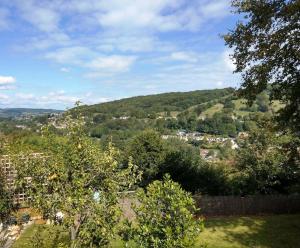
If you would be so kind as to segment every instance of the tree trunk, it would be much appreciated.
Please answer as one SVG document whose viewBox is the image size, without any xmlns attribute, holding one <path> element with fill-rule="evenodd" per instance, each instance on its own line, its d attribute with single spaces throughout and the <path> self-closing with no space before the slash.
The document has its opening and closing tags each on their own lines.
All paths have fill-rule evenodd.
<svg viewBox="0 0 300 248">
<path fill-rule="evenodd" d="M 71 239 L 71 248 L 76 248 L 76 242 L 77 234 L 76 229 L 73 225 L 70 229 Z"/>
<path fill-rule="evenodd" d="M 81 222 L 81 215 L 78 214 L 75 218 L 74 223 L 74 225 L 70 227 L 71 239 L 71 248 L 75 248 L 77 247 L 77 243 L 76 241 Z"/>
</svg>

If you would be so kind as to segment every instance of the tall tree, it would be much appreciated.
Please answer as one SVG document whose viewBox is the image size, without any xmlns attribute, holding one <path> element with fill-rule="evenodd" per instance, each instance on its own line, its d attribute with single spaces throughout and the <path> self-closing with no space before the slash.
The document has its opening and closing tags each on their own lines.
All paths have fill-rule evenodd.
<svg viewBox="0 0 300 248">
<path fill-rule="evenodd" d="M 278 136 L 274 130 L 274 124 L 267 119 L 262 119 L 257 122 L 258 128 L 250 132 L 247 141 L 240 143 L 240 148 L 237 149 L 234 168 L 238 171 L 232 175 L 233 183 L 233 192 L 237 194 L 266 194 L 279 193 L 284 194 L 295 193 L 299 193 L 300 172 L 299 153 L 297 155 L 293 154 L 294 150 L 290 148 L 289 144 L 294 142 L 295 137 L 292 135 L 284 135 Z"/>
<path fill-rule="evenodd" d="M 98 145 L 85 135 L 83 118 L 75 119 L 67 116 L 66 123 L 66 134 L 63 139 L 57 139 L 57 137 L 46 129 L 43 133 L 47 149 L 43 155 L 34 157 L 28 153 L 17 154 L 14 160 L 18 170 L 17 186 L 24 188 L 25 187 L 31 198 L 30 204 L 42 212 L 45 217 L 55 221 L 57 211 L 63 212 L 64 216 L 62 223 L 70 232 L 70 238 L 72 241 L 72 247 L 100 247 L 108 245 L 110 241 L 114 236 L 120 215 L 120 211 L 118 204 L 119 192 L 133 183 L 136 177 L 133 173 L 134 167 L 129 163 L 128 168 L 121 168 L 120 164 L 116 161 L 117 152 L 111 145 L 108 150 L 104 152 L 98 149 Z"/>
<path fill-rule="evenodd" d="M 162 140 L 159 134 L 152 130 L 147 130 L 142 132 L 133 138 L 128 147 L 128 152 L 127 150 L 128 155 L 132 157 L 134 165 L 135 163 L 143 173 L 142 178 L 143 176 L 142 186 L 144 186 L 151 182 L 155 178 L 159 171 L 159 167 L 163 161 L 164 157 L 164 148 Z"/>
<path fill-rule="evenodd" d="M 257 95 L 264 90 L 271 84 L 270 97 L 271 101 L 277 99 L 283 102 L 285 106 L 279 113 L 279 121 L 290 127 L 296 131 L 300 131 L 300 0 L 233 0 L 232 4 L 238 14 L 242 15 L 243 19 L 239 22 L 234 29 L 224 36 L 227 45 L 234 50 L 232 57 L 236 64 L 236 68 L 235 72 L 242 73 L 243 81 L 240 92 L 245 97 L 252 103 Z"/>
</svg>

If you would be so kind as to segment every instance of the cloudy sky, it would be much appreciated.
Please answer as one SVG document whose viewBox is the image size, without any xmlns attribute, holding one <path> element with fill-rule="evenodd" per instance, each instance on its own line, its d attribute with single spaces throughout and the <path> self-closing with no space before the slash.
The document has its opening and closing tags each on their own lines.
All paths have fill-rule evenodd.
<svg viewBox="0 0 300 248">
<path fill-rule="evenodd" d="M 230 86 L 237 87 L 239 83 L 238 76 L 231 73 L 234 67 L 228 56 L 229 52 L 220 36 L 235 26 L 237 19 L 230 11 L 230 0 L 83 0 L 0 0 L 0 107 L 31 107 L 64 109 L 72 106 L 77 99 L 88 104 L 97 103 L 132 96 L 174 91 L 187 91 L 201 89 L 221 88 Z"/>
</svg>

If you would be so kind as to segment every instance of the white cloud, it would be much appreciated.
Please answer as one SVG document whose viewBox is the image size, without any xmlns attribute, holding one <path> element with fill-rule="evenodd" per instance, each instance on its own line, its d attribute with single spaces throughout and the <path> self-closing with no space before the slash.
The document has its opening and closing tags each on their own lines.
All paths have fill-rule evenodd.
<svg viewBox="0 0 300 248">
<path fill-rule="evenodd" d="M 60 109 L 68 107 L 68 108 L 73 107 L 76 101 L 80 101 L 85 104 L 94 104 L 111 100 L 109 98 L 105 97 L 98 96 L 91 92 L 83 93 L 77 95 L 67 93 L 63 90 L 59 90 L 57 91 L 53 91 L 43 95 L 38 95 L 31 93 L 18 92 L 12 95 L 0 94 L 0 107 L 22 107 L 45 108 L 49 108 Z"/>
<path fill-rule="evenodd" d="M 229 0 L 135 0 L 87 0 L 83 1 L 73 0 L 64 1 L 60 0 L 0 0 L 4 7 L 14 12 L 14 19 L 10 20 L 22 34 L 18 49 L 24 52 L 32 52 L 33 56 L 46 59 L 58 64 L 61 72 L 68 72 L 72 67 L 72 73 L 77 71 L 86 77 L 97 79 L 103 84 L 118 83 L 126 87 L 126 83 L 135 81 L 135 87 L 159 90 L 164 89 L 169 90 L 180 85 L 188 91 L 190 86 L 195 88 L 212 87 L 223 81 L 225 87 L 231 78 L 233 65 L 225 55 L 219 54 L 199 54 L 197 46 L 204 48 L 210 45 L 199 42 L 201 36 L 207 43 L 206 35 L 215 37 L 215 29 L 211 34 L 207 28 L 201 33 L 206 24 L 212 25 L 229 14 Z M 29 94 L 19 95 L 19 100 L 40 104 L 44 106 L 48 103 L 52 106 L 59 103 L 65 106 L 78 100 L 87 101 L 93 101 L 90 99 L 101 99 L 105 101 L 105 97 L 88 96 L 55 91 L 41 96 Z M 0 30 L 2 21 L 6 26 L 8 13 L 2 11 L 0 7 Z M 0 89 L 12 88 L 15 82 L 2 84 L 0 79 Z M 137 64 L 133 69 L 140 69 L 129 73 L 131 68 Z M 181 63 L 173 63 L 177 60 Z M 198 42 L 195 41 L 197 35 Z M 179 66 L 169 66 L 174 64 Z"/>
<path fill-rule="evenodd" d="M 193 1 L 183 0 L 153 0 L 149 1 L 139 0 L 135 1 L 129 0 L 87 0 L 83 1 L 71 0 L 67 1 L 55 0 L 50 1 L 28 0 L 6 0 L 7 6 L 13 7 L 20 18 L 30 23 L 38 32 L 32 32 L 32 36 L 28 38 L 26 42 L 17 48 L 21 50 L 36 50 L 41 52 L 40 56 L 66 66 L 70 64 L 86 68 L 87 63 L 89 68 L 106 69 L 113 71 L 126 71 L 135 59 L 124 60 L 120 58 L 117 63 L 113 56 L 121 56 L 126 53 L 177 51 L 176 43 L 166 42 L 157 33 L 172 31 L 199 31 L 205 22 L 214 19 L 219 20 L 229 14 L 229 0 L 197 0 Z M 175 52 L 170 56 L 175 60 L 180 60 L 190 62 L 196 62 L 197 58 L 192 54 L 181 52 Z M 102 52 L 112 53 L 111 57 L 103 58 Z M 117 69 L 112 69 L 111 64 Z M 0 12 L 0 24 L 1 22 L 1 10 Z"/>
<path fill-rule="evenodd" d="M 79 101 L 79 97 L 66 95 L 64 91 L 53 91 L 55 92 L 50 92 L 46 95 L 40 95 L 38 96 L 31 93 L 16 93 L 15 96 L 15 101 L 17 98 L 19 102 L 35 104 L 45 106 L 45 105 L 49 105 L 57 103 L 66 104 L 74 104 L 78 99 Z"/>
<path fill-rule="evenodd" d="M 36 98 L 39 103 L 43 105 L 49 105 L 57 103 L 66 104 L 75 104 L 75 102 L 80 100 L 80 98 L 76 96 L 65 95 L 64 93 L 60 92 L 50 92 L 49 94 L 44 96 L 38 97 Z"/>
<path fill-rule="evenodd" d="M 56 31 L 58 32 L 53 32 L 44 34 L 40 36 L 34 37 L 31 39 L 30 39 L 29 43 L 26 48 L 28 50 L 36 49 L 37 50 L 42 50 L 47 49 L 52 47 L 56 47 L 67 46 L 72 45 L 72 41 L 68 35 L 60 31 Z"/>
<path fill-rule="evenodd" d="M 24 93 L 16 93 L 16 95 L 15 95 L 17 99 L 26 100 L 34 100 L 35 98 L 36 97 L 32 94 Z"/>
<path fill-rule="evenodd" d="M 215 84 L 219 87 L 221 87 L 225 84 L 221 81 L 219 81 Z"/>
<path fill-rule="evenodd" d="M 65 67 L 63 67 L 59 69 L 61 70 L 59 71 L 66 73 L 70 72 L 70 69 Z"/>
<path fill-rule="evenodd" d="M 113 55 L 109 56 L 102 56 L 95 59 L 90 62 L 86 65 L 87 67 L 97 71 L 122 72 L 126 71 L 129 69 L 136 59 L 136 57 L 134 56 L 126 56 Z"/>
<path fill-rule="evenodd" d="M 0 85 L 4 85 L 11 84 L 16 82 L 16 79 L 14 77 L 10 76 L 0 76 Z"/>
<path fill-rule="evenodd" d="M 14 77 L 10 76 L 1 76 L 0 74 L 0 90 L 8 90 L 15 89 L 15 85 L 16 79 Z"/>
<path fill-rule="evenodd" d="M 204 18 L 213 19 L 218 19 L 222 18 L 230 13 L 230 1 L 228 0 L 218 0 L 216 1 L 208 1 L 207 4 L 203 5 L 202 9 L 201 7 L 201 13 L 206 17 Z"/>
<path fill-rule="evenodd" d="M 4 94 L 0 94 L 0 98 L 1 100 L 5 100 L 9 99 L 9 96 Z"/>
<path fill-rule="evenodd" d="M 130 30 L 146 28 L 151 28 L 161 30 L 167 30 L 176 29 L 177 23 L 175 22 L 171 24 L 170 21 L 170 16 L 161 17 L 160 13 L 163 9 L 169 7 L 172 1 L 134 1 L 136 2 L 128 1 L 122 1 L 117 0 L 113 1 L 110 1 L 110 3 L 103 7 L 103 12 L 97 15 L 100 26 L 114 28 L 125 30 Z"/>
<path fill-rule="evenodd" d="M 150 74 L 121 74 L 109 79 L 105 78 L 101 78 L 101 82 L 105 82 L 113 86 L 111 88 L 120 87 L 120 92 L 129 92 L 130 95 L 136 95 L 176 91 L 185 91 L 201 89 L 219 88 L 237 86 L 240 81 L 239 75 L 234 75 L 230 69 L 225 64 L 223 57 L 223 52 L 207 52 L 200 55 L 197 62 L 193 63 L 182 61 L 182 63 L 170 63 L 162 64 L 155 61 L 151 63 L 152 69 Z"/>
<path fill-rule="evenodd" d="M 158 64 L 158 70 L 152 73 L 151 77 L 136 80 L 138 81 L 142 81 L 147 84 L 159 85 L 155 82 L 160 82 L 159 89 L 162 89 L 161 85 L 167 89 L 186 90 L 193 90 L 201 88 L 224 87 L 235 85 L 239 82 L 239 75 L 232 75 L 232 70 L 227 66 L 224 57 L 225 52 L 218 53 L 218 52 L 213 53 L 209 52 L 205 54 L 203 53 L 197 57 L 197 61 L 192 63 L 186 61 L 187 63 L 174 64 L 170 65 L 164 65 Z M 181 56 L 184 58 L 186 56 Z"/>
<path fill-rule="evenodd" d="M 58 29 L 60 18 L 61 16 L 59 12 L 54 9 L 50 8 L 46 3 L 38 2 L 40 1 L 29 0 L 25 1 L 21 0 L 17 0 L 16 2 L 17 8 L 20 12 L 23 19 L 30 23 L 35 27 L 44 32 L 50 32 L 57 31 Z"/>
<path fill-rule="evenodd" d="M 0 85 L 0 90 L 12 90 L 16 88 L 16 86 L 14 85 Z"/>
<path fill-rule="evenodd" d="M 135 34 L 129 35 L 107 34 L 99 37 L 99 40 L 96 45 L 97 50 L 109 52 L 115 50 L 123 52 L 145 52 L 152 51 L 156 49 L 160 48 L 160 43 L 157 38 L 151 35 L 137 35 Z"/>
<path fill-rule="evenodd" d="M 198 57 L 197 54 L 189 52 L 173 52 L 170 56 L 171 59 L 176 60 L 190 62 L 196 62 L 198 61 Z"/>
<path fill-rule="evenodd" d="M 137 1 L 122 0 L 113 0 L 109 2 L 105 1 L 100 1 L 99 7 L 100 11 L 96 15 L 100 24 L 105 27 L 115 28 L 125 30 L 142 29 L 147 28 L 159 31 L 182 30 L 198 30 L 205 20 L 216 18 L 221 18 L 229 13 L 228 8 L 229 4 L 229 0 L 213 0 L 209 1 L 205 0 L 199 1 L 167 0 Z"/>
<path fill-rule="evenodd" d="M 73 64 L 82 65 L 85 59 L 91 56 L 92 56 L 93 53 L 89 48 L 81 46 L 75 46 L 73 47 L 68 47 L 57 49 L 54 51 L 46 53 L 45 56 L 46 59 L 49 59 L 61 64 Z"/>
<path fill-rule="evenodd" d="M 38 29 L 44 32 L 51 32 L 58 31 L 61 27 L 60 22 L 63 18 L 69 28 L 80 28 L 84 30 L 101 26 L 102 28 L 123 31 L 143 30 L 148 29 L 155 31 L 186 30 L 198 30 L 205 21 L 213 19 L 220 19 L 229 14 L 229 10 L 230 0 L 199 0 L 195 1 L 181 0 L 153 0 L 149 1 L 139 0 L 135 1 L 129 0 L 93 0 L 77 1 L 73 0 L 65 1 L 57 0 L 47 1 L 29 0 L 25 1 L 21 0 L 10 0 L 20 12 L 22 18 Z M 69 18 L 71 16 L 77 16 L 73 19 Z"/>
</svg>

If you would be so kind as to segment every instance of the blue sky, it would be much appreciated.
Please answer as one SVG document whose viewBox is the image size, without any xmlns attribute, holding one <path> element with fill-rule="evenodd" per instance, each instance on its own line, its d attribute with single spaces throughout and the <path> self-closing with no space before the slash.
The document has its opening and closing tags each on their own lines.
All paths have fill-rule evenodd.
<svg viewBox="0 0 300 248">
<path fill-rule="evenodd" d="M 219 35 L 234 27 L 237 19 L 230 11 L 230 0 L 109 0 L 0 0 L 0 107 L 31 107 L 64 109 L 72 106 L 78 99 L 87 105 L 132 96 L 174 91 L 187 91 L 201 89 L 221 88 L 231 86 L 236 88 L 239 84 L 239 77 L 233 74 L 234 66 L 229 57 L 230 52 Z"/>
</svg>

